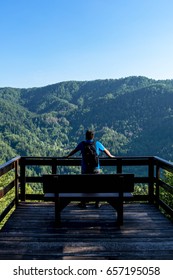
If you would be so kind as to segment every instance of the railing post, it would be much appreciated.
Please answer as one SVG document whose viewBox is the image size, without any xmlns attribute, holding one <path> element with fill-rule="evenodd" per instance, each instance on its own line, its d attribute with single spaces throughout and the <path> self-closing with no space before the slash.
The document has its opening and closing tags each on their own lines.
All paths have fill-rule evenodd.
<svg viewBox="0 0 173 280">
<path fill-rule="evenodd" d="M 149 182 L 149 201 L 150 203 L 154 203 L 154 162 L 153 158 L 149 158 L 148 172 Z"/>
<path fill-rule="evenodd" d="M 20 189 L 21 197 L 21 201 L 25 201 L 26 197 L 26 192 L 25 187 L 26 181 L 25 176 L 26 176 L 25 172 L 26 174 L 25 169 L 25 160 L 26 159 L 22 158 L 20 160 Z"/>
<path fill-rule="evenodd" d="M 122 159 L 118 158 L 117 159 L 117 173 L 122 173 Z"/>
<path fill-rule="evenodd" d="M 160 173 L 160 169 L 158 165 L 156 165 L 156 207 L 159 208 L 159 192 L 160 194 L 159 189 L 159 183 Z"/>
<path fill-rule="evenodd" d="M 15 186 L 15 203 L 17 207 L 19 200 L 19 181 L 18 174 L 19 160 L 17 160 L 14 162 L 15 172 L 15 178 L 14 182 Z"/>
<path fill-rule="evenodd" d="M 57 172 L 57 166 L 56 159 L 52 159 L 52 174 L 56 174 Z"/>
</svg>

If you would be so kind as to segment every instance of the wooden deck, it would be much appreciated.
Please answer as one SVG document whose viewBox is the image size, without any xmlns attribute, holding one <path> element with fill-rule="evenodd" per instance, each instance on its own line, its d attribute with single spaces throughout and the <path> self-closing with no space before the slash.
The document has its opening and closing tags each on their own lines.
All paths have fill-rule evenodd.
<svg viewBox="0 0 173 280">
<path fill-rule="evenodd" d="M 124 225 L 120 227 L 115 225 L 115 212 L 113 208 L 107 204 L 96 210 L 93 205 L 89 205 L 86 209 L 80 209 L 76 204 L 71 204 L 62 211 L 62 224 L 60 228 L 54 227 L 54 207 L 52 203 L 30 203 L 22 202 L 12 215 L 4 227 L 0 232 L 0 260 L 85 260 L 145 260 L 173 260 L 173 223 L 163 216 L 153 205 L 145 204 L 124 204 Z"/>
</svg>

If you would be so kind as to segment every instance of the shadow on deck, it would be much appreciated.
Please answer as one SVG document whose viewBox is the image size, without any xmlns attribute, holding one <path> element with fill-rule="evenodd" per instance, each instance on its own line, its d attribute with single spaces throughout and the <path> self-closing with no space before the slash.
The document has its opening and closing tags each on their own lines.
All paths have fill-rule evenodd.
<svg viewBox="0 0 173 280">
<path fill-rule="evenodd" d="M 114 224 L 116 219 L 114 209 L 108 204 L 103 205 L 98 210 L 91 204 L 85 209 L 81 209 L 75 204 L 71 204 L 62 211 L 62 223 L 60 228 L 56 228 L 54 224 L 54 203 L 36 203 L 20 202 L 18 207 L 13 213 L 8 221 L 0 232 L 0 260 L 58 260 L 104 260 L 173 260 L 173 223 L 157 210 L 154 205 L 142 203 L 130 203 L 124 205 L 124 225 L 119 227 Z"/>
</svg>

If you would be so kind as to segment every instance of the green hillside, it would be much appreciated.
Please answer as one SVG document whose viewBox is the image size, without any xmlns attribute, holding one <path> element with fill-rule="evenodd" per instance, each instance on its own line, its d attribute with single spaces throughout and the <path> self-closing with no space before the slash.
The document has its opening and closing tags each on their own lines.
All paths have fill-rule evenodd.
<svg viewBox="0 0 173 280">
<path fill-rule="evenodd" d="M 156 155 L 164 158 L 173 161 L 172 143 L 173 137 L 173 80 L 155 80 L 144 77 L 134 77 L 136 76 L 119 79 L 114 79 L 87 81 L 75 81 L 63 82 L 38 88 L 16 89 L 18 88 L 0 88 L 0 153 L 1 163 L 8 160 L 17 155 L 26 156 L 62 156 L 67 154 L 69 150 L 73 149 L 78 141 L 82 140 L 87 128 L 91 128 L 95 130 L 96 134 L 96 139 L 101 140 L 106 147 L 115 155 L 128 155 L 132 156 L 141 155 Z"/>
</svg>

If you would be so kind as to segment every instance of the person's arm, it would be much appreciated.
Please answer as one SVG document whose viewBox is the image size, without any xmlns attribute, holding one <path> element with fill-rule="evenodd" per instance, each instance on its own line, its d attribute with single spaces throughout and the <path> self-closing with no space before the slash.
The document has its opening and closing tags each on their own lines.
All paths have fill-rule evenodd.
<svg viewBox="0 0 173 280">
<path fill-rule="evenodd" d="M 104 153 L 108 156 L 112 158 L 115 158 L 115 156 L 111 154 L 109 150 L 105 148 L 104 151 Z"/>
<path fill-rule="evenodd" d="M 70 153 L 65 157 L 68 158 L 77 152 L 78 152 L 78 148 L 77 150 L 76 148 L 70 152 Z"/>
</svg>

